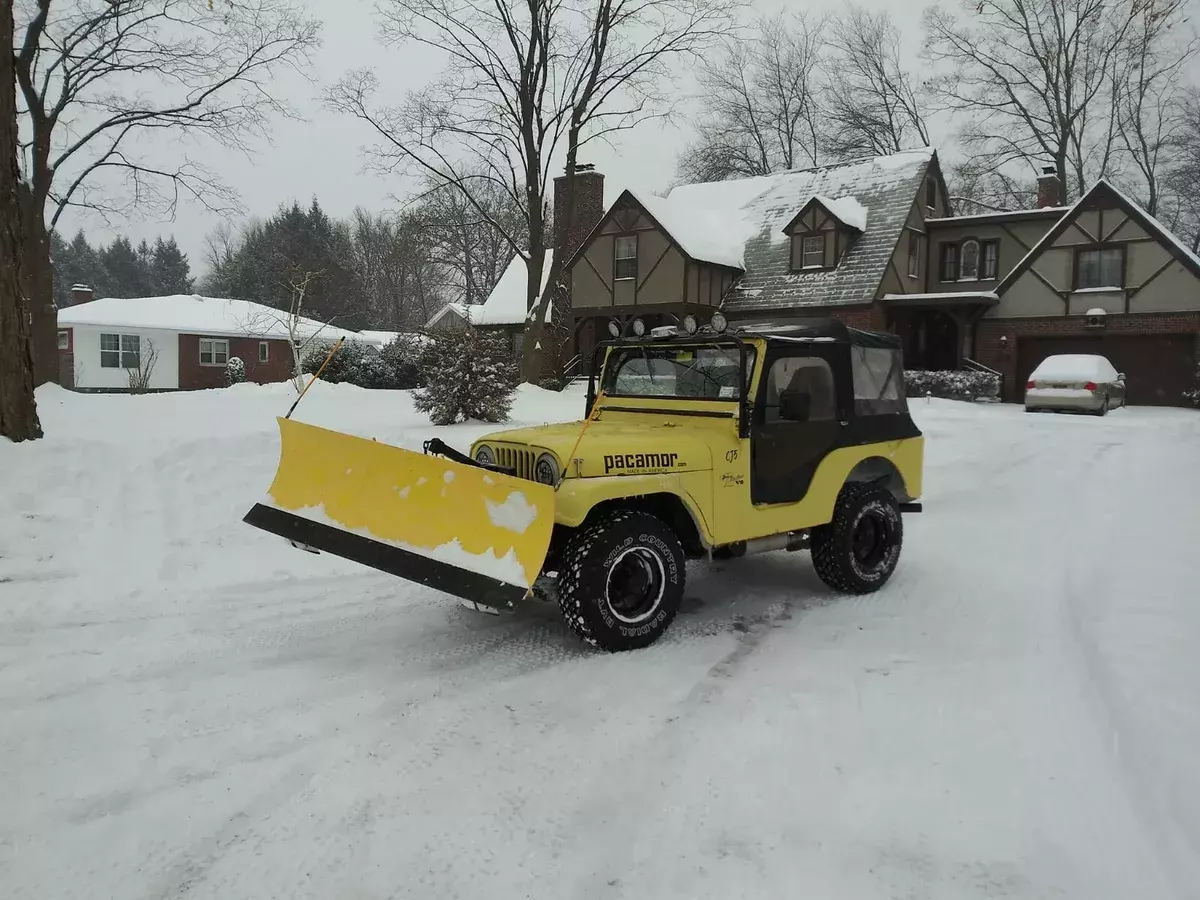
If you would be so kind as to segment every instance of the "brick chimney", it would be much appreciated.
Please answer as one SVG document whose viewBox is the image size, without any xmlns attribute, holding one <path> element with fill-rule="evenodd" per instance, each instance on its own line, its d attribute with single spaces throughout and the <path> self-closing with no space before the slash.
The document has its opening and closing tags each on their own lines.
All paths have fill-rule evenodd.
<svg viewBox="0 0 1200 900">
<path fill-rule="evenodd" d="M 565 175 L 557 177 L 554 182 L 554 247 L 565 247 L 568 258 L 576 250 L 604 215 L 604 175 L 595 171 L 593 164 L 578 164 L 576 168 L 574 178 L 574 204 L 572 220 L 568 228 L 566 221 L 567 179 Z"/>
<path fill-rule="evenodd" d="M 70 290 L 70 298 L 71 306 L 75 306 L 89 302 L 94 299 L 93 289 L 84 284 L 74 284 Z"/>
<path fill-rule="evenodd" d="M 1047 166 L 1042 169 L 1042 174 L 1038 179 L 1038 199 L 1037 208 L 1057 207 L 1062 205 L 1063 195 L 1061 182 L 1058 176 L 1056 166 Z"/>
</svg>

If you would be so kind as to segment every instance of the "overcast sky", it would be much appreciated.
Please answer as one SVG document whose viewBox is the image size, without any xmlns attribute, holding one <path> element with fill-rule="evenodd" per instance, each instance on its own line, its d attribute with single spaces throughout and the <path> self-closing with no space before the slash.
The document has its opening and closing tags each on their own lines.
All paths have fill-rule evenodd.
<svg viewBox="0 0 1200 900">
<path fill-rule="evenodd" d="M 315 85 L 292 75 L 279 79 L 278 92 L 306 117 L 306 121 L 278 121 L 274 127 L 272 144 L 261 144 L 252 158 L 225 151 L 206 151 L 202 162 L 236 190 L 250 216 L 267 217 L 281 204 L 298 198 L 305 205 L 315 195 L 329 214 L 343 218 L 357 206 L 378 210 L 395 206 L 389 195 L 405 195 L 410 188 L 400 177 L 385 178 L 363 171 L 362 147 L 371 140 L 365 125 L 348 116 L 323 108 L 322 89 L 350 69 L 370 65 L 396 100 L 436 72 L 434 52 L 416 47 L 401 49 L 383 47 L 377 42 L 373 0 L 307 0 L 312 13 L 323 20 L 323 45 L 314 58 Z M 688 139 L 687 123 L 667 128 L 651 122 L 621 136 L 616 146 L 592 145 L 584 162 L 593 162 L 606 176 L 606 192 L 611 200 L 625 186 L 652 192 L 665 190 L 673 176 L 675 156 Z M 173 221 L 157 217 L 106 226 L 103 222 L 65 215 L 58 228 L 69 238 L 81 225 L 93 241 L 109 241 L 118 232 L 128 233 L 135 241 L 173 233 L 191 260 L 193 275 L 204 271 L 203 239 L 221 220 L 196 203 L 179 207 Z M 911 39 L 908 43 L 914 53 L 919 36 L 918 19 L 925 0 L 861 0 L 866 7 L 890 10 Z M 798 6 L 792 4 L 757 0 L 756 6 L 765 13 Z M 166 142 L 157 152 L 171 154 L 173 144 Z"/>
</svg>

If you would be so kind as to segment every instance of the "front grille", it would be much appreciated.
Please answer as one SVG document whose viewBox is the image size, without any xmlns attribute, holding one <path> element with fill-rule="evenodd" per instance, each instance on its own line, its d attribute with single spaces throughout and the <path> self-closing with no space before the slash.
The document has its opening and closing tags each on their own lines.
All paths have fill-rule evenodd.
<svg viewBox="0 0 1200 900">
<path fill-rule="evenodd" d="M 529 449 L 501 446 L 495 446 L 497 464 L 503 467 L 515 470 L 517 477 L 529 480 L 534 480 L 534 468 L 536 460 L 536 453 Z"/>
</svg>

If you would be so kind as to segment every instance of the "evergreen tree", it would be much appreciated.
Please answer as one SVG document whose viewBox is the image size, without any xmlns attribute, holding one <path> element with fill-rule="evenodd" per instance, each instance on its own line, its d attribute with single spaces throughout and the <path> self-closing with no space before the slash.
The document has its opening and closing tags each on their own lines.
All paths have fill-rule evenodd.
<svg viewBox="0 0 1200 900">
<path fill-rule="evenodd" d="M 505 336 L 472 329 L 459 331 L 439 331 L 431 334 L 422 357 L 422 365 L 427 382 L 425 387 L 414 391 L 414 407 L 421 412 L 428 413 L 433 425 L 447 425 L 458 421 L 475 420 L 493 423 L 507 421 L 515 391 L 518 373 Z"/>
<path fill-rule="evenodd" d="M 110 245 L 99 253 L 104 272 L 105 295 L 121 297 L 134 297 L 151 296 L 148 273 L 143 266 L 139 255 L 127 237 L 119 235 Z"/>
<path fill-rule="evenodd" d="M 194 289 L 187 257 L 180 250 L 173 235 L 166 242 L 159 236 L 153 247 L 150 266 L 150 280 L 157 295 L 191 294 Z"/>
</svg>

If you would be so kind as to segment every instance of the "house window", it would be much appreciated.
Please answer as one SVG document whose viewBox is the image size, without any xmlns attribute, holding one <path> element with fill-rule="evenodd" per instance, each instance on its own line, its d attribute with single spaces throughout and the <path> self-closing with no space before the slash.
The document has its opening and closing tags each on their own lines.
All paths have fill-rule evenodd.
<svg viewBox="0 0 1200 900">
<path fill-rule="evenodd" d="M 823 233 L 815 235 L 807 235 L 802 237 L 801 256 L 801 268 L 806 269 L 825 268 L 825 241 L 826 237 Z"/>
<path fill-rule="evenodd" d="M 229 353 L 228 341 L 221 339 L 200 339 L 199 344 L 199 360 L 201 365 L 218 365 L 223 366 L 227 364 Z"/>
<path fill-rule="evenodd" d="M 1121 246 L 1076 251 L 1076 289 L 1108 287 L 1120 288 L 1124 287 L 1124 250 Z"/>
<path fill-rule="evenodd" d="M 513 334 L 513 352 L 515 357 L 520 358 L 523 351 L 524 339 L 525 337 L 524 332 L 517 332 Z"/>
<path fill-rule="evenodd" d="M 921 235 L 911 230 L 908 234 L 908 276 L 912 278 L 919 278 L 920 266 Z"/>
<path fill-rule="evenodd" d="M 941 247 L 941 280 L 945 282 L 958 280 L 958 248 L 957 244 L 943 244 Z"/>
<path fill-rule="evenodd" d="M 963 242 L 960 249 L 960 259 L 958 280 L 978 280 L 979 276 L 980 250 L 979 242 L 973 239 Z"/>
<path fill-rule="evenodd" d="M 69 349 L 69 333 L 65 330 L 58 330 L 58 350 L 65 350 Z"/>
<path fill-rule="evenodd" d="M 265 341 L 260 341 L 258 349 L 258 359 L 260 363 L 266 363 L 269 359 L 269 343 Z"/>
<path fill-rule="evenodd" d="M 981 277 L 986 280 L 995 280 L 998 276 L 998 258 L 999 242 L 995 241 L 987 241 L 982 243 L 982 272 Z"/>
<path fill-rule="evenodd" d="M 634 280 L 637 276 L 637 235 L 617 236 L 614 245 L 614 257 L 615 273 L 614 277 L 618 280 Z"/>
<path fill-rule="evenodd" d="M 140 339 L 138 335 L 120 334 L 109 334 L 101 333 L 100 338 L 100 355 L 102 368 L 113 368 L 136 369 L 140 368 Z"/>
<path fill-rule="evenodd" d="M 926 206 L 930 209 L 936 209 L 936 185 L 933 179 L 929 178 L 926 183 Z"/>
</svg>

